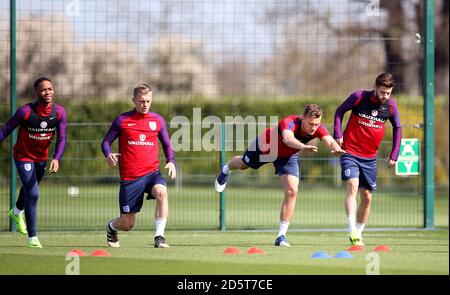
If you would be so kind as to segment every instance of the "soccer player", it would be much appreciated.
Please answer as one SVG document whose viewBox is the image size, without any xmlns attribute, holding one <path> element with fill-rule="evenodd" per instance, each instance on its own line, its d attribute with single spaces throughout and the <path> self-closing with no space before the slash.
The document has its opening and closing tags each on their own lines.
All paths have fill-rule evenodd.
<svg viewBox="0 0 450 295">
<path fill-rule="evenodd" d="M 0 143 L 17 127 L 20 125 L 16 144 L 13 152 L 15 164 L 22 183 L 22 186 L 15 207 L 9 211 L 10 218 L 16 223 L 17 231 L 29 237 L 27 246 L 33 248 L 43 248 L 36 234 L 36 220 L 37 204 L 39 196 L 39 184 L 43 177 L 46 169 L 49 147 L 56 132 L 57 135 L 55 153 L 50 163 L 49 169 L 50 173 L 56 173 L 59 168 L 59 163 L 64 151 L 66 140 L 66 113 L 63 107 L 53 102 L 54 90 L 53 83 L 49 78 L 41 77 L 35 81 L 34 88 L 37 100 L 31 103 L 26 104 L 19 108 L 16 112 L 0 130 Z M 25 219 L 23 212 L 25 210 Z"/>
<path fill-rule="evenodd" d="M 223 166 L 216 179 L 215 184 L 215 188 L 217 192 L 221 192 L 225 189 L 228 178 L 232 170 L 238 169 L 243 170 L 250 168 L 257 169 L 267 163 L 272 162 L 275 168 L 275 172 L 280 178 L 284 193 L 284 200 L 281 209 L 279 231 L 275 242 L 275 246 L 291 247 L 286 238 L 288 227 L 294 212 L 299 184 L 299 163 L 298 151 L 317 152 L 317 147 L 313 145 L 308 145 L 308 142 L 317 137 L 326 144 L 334 155 L 339 156 L 345 153 L 329 133 L 325 126 L 321 124 L 322 112 L 321 107 L 315 104 L 310 104 L 305 109 L 303 115 L 290 115 L 285 117 L 279 121 L 278 125 L 267 129 L 251 143 L 249 147 L 242 156 L 236 156 Z"/>
<path fill-rule="evenodd" d="M 110 247 L 120 247 L 117 230 L 130 231 L 135 223 L 135 215 L 142 207 L 145 192 L 152 198 L 156 199 L 155 217 L 156 231 L 154 241 L 154 248 L 169 248 L 164 236 L 165 228 L 169 211 L 167 185 L 159 170 L 158 149 L 158 139 L 161 143 L 165 154 L 166 162 L 165 166 L 171 179 L 176 178 L 176 170 L 173 149 L 169 137 L 164 119 L 161 115 L 149 111 L 152 103 L 152 87 L 146 84 L 141 84 L 134 87 L 132 100 L 135 106 L 133 110 L 123 113 L 115 118 L 110 129 L 104 138 L 101 147 L 109 165 L 114 166 L 119 166 L 121 180 L 119 195 L 120 217 L 110 220 L 107 225 L 107 242 Z M 111 143 L 118 137 L 118 153 L 111 152 Z"/>
<path fill-rule="evenodd" d="M 345 209 L 347 216 L 350 244 L 363 246 L 362 233 L 369 217 L 373 190 L 377 189 L 376 178 L 376 159 L 378 148 L 384 136 L 386 119 L 390 121 L 393 128 L 393 145 L 387 163 L 389 167 L 395 165 L 399 153 L 402 131 L 397 106 L 391 95 L 395 82 L 393 75 L 389 73 L 382 73 L 376 78 L 373 90 L 365 90 L 352 93 L 336 110 L 334 122 L 334 139 L 348 152 L 340 158 L 341 168 L 341 179 L 347 183 L 347 190 L 345 198 Z M 347 111 L 351 111 L 347 125 L 343 133 L 341 132 L 342 118 Z M 356 198 L 359 188 L 361 200 L 358 210 Z"/>
</svg>

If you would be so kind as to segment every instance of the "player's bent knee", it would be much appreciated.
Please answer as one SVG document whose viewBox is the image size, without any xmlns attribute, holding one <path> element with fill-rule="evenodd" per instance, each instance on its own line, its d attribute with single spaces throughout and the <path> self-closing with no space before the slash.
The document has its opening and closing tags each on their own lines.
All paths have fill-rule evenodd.
<svg viewBox="0 0 450 295">
<path fill-rule="evenodd" d="M 371 204 L 372 198 L 373 197 L 369 194 L 370 195 L 363 195 L 361 199 L 361 203 L 362 202 L 366 204 Z"/>
<path fill-rule="evenodd" d="M 298 193 L 298 189 L 294 188 L 288 188 L 287 191 L 288 196 L 292 198 L 295 198 L 296 197 Z"/>
<path fill-rule="evenodd" d="M 359 191 L 358 185 L 355 186 L 351 185 L 347 188 L 347 194 L 357 197 L 356 196 L 358 193 L 358 189 Z"/>
<path fill-rule="evenodd" d="M 156 199 L 161 200 L 166 199 L 168 196 L 167 189 L 164 187 L 160 188 L 155 189 L 154 196 Z"/>
<path fill-rule="evenodd" d="M 36 202 L 37 201 L 39 197 L 39 193 L 37 192 L 30 192 L 27 197 L 28 200 L 34 202 Z"/>
</svg>

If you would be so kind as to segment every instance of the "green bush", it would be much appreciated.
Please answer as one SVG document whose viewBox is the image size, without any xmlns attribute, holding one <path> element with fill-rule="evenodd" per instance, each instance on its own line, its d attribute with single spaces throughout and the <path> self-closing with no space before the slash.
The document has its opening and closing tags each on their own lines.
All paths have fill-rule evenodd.
<svg viewBox="0 0 450 295">
<path fill-rule="evenodd" d="M 104 158 L 100 148 L 101 141 L 108 130 L 113 119 L 119 114 L 133 109 L 131 101 L 106 103 L 101 98 L 91 102 L 62 101 L 61 104 L 65 106 L 68 115 L 67 144 L 61 167 L 61 175 L 75 179 L 81 176 L 89 176 L 92 181 L 104 181 L 112 176 L 118 176 L 117 169 L 113 170 L 104 163 Z M 153 102 L 152 111 L 159 113 L 165 118 L 168 127 L 175 116 L 185 116 L 192 121 L 194 108 L 201 108 L 202 119 L 210 115 L 218 116 L 223 123 L 226 116 L 254 116 L 278 116 L 278 120 L 289 114 L 301 114 L 308 103 L 316 103 L 322 106 L 324 113 L 322 121 L 331 133 L 333 132 L 333 121 L 335 109 L 341 101 L 324 98 L 277 98 L 260 100 L 253 98 L 245 98 L 225 97 L 219 100 L 212 100 L 195 98 L 188 101 L 176 98 L 161 101 L 156 97 Z M 193 152 L 180 151 L 175 154 L 177 161 L 182 169 L 185 181 L 211 181 L 194 175 L 214 175 L 219 165 L 220 153 L 216 151 L 210 152 L 203 151 Z M 307 181 L 335 182 L 334 177 L 322 178 L 316 176 L 325 175 L 332 176 L 336 174 L 336 168 L 326 147 L 320 144 L 318 153 L 311 160 L 309 155 L 305 155 L 305 163 L 301 165 L 303 177 L 310 177 Z M 414 128 L 414 124 L 423 122 L 423 108 L 421 99 L 400 96 L 397 100 L 399 105 L 401 119 L 403 126 L 403 138 L 412 137 L 423 138 L 423 129 Z M 0 176 L 8 177 L 9 171 L 9 138 L 0 145 L 0 161 L 1 165 Z M 392 133 L 389 126 L 378 156 L 382 157 L 389 153 L 391 147 Z M 9 117 L 9 105 L 0 106 L 0 122 L 5 122 Z M 273 171 L 261 170 L 249 172 L 257 175 L 264 175 Z M 243 151 L 227 152 L 227 159 L 234 155 L 239 155 Z M 18 107 L 28 101 L 22 99 L 17 103 Z M 211 129 L 206 128 L 202 130 L 202 136 Z M 168 128 L 171 134 L 178 129 Z M 163 162 L 165 157 L 161 151 L 160 156 Z M 54 152 L 52 148 L 50 155 Z M 348 118 L 348 113 L 344 121 Z"/>
</svg>

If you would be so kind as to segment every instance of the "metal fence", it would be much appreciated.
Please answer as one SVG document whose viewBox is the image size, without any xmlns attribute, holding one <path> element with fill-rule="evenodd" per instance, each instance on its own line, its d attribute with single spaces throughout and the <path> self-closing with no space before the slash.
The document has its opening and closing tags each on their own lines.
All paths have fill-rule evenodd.
<svg viewBox="0 0 450 295">
<path fill-rule="evenodd" d="M 229 108 L 218 117 L 242 115 L 241 104 L 251 99 L 255 111 L 254 115 L 285 115 L 299 110 L 284 110 L 287 100 L 297 99 L 301 109 L 306 102 L 328 102 L 330 114 L 353 90 L 370 89 L 376 76 L 383 71 L 393 72 L 400 82 L 395 94 L 399 104 L 404 136 L 418 138 L 425 147 L 423 123 L 424 107 L 422 70 L 424 65 L 423 28 L 419 20 L 423 11 L 415 8 L 421 1 L 402 1 L 401 5 L 388 4 L 378 5 L 378 1 L 253 1 L 249 0 L 237 1 L 31 1 L 17 1 L 17 35 L 16 62 L 18 103 L 32 100 L 32 82 L 39 76 L 49 76 L 55 81 L 57 102 L 65 106 L 69 116 L 67 148 L 57 175 L 46 175 L 40 186 L 41 195 L 38 208 L 38 230 L 86 230 L 103 229 L 107 220 L 118 214 L 118 172 L 108 167 L 100 151 L 100 143 L 114 116 L 131 108 L 131 89 L 140 82 L 150 83 L 155 89 L 155 106 L 162 106 L 168 123 L 176 116 L 187 116 L 178 104 L 189 102 L 209 115 L 218 115 L 210 110 L 221 103 Z M 277 227 L 283 195 L 279 182 L 270 164 L 256 171 L 233 172 L 222 205 L 213 185 L 221 158 L 241 154 L 243 150 L 221 151 L 220 147 L 215 151 L 176 151 L 178 179 L 169 183 L 170 214 L 168 229 L 264 229 Z M 314 155 L 302 155 L 300 165 L 302 174 L 296 211 L 290 228 L 345 228 L 344 198 L 345 189 L 339 178 L 340 168 L 337 161 L 324 152 Z M 392 169 L 387 169 L 384 162 L 391 146 L 391 130 L 388 126 L 378 159 L 378 191 L 374 197 L 370 227 L 424 227 L 424 175 L 409 177 L 395 176 Z M 0 3 L 0 102 L 9 108 L 10 100 L 10 8 L 6 0 Z M 0 144 L 0 230 L 9 230 L 7 211 L 10 207 L 10 137 Z M 137 221 L 137 228 L 153 228 L 154 200 L 144 202 L 144 207 Z M 7 109 L 0 109 L 1 126 L 10 116 Z M 95 108 L 79 111 L 83 104 L 96 104 Z M 325 125 L 332 131 L 332 122 L 329 115 Z M 273 109 L 262 108 L 269 101 Z M 123 101 L 119 112 L 117 107 L 118 101 Z"/>
<path fill-rule="evenodd" d="M 218 149 L 210 152 L 176 152 L 178 175 L 175 181 L 168 180 L 170 212 L 168 228 L 175 229 L 268 229 L 276 227 L 280 208 L 284 195 L 278 178 L 274 173 L 274 167 L 269 163 L 257 170 L 234 171 L 224 194 L 223 208 L 219 196 L 214 190 L 214 182 L 219 166 L 221 152 L 226 159 L 242 154 L 242 150 L 224 151 L 218 145 Z M 118 200 L 119 179 L 118 170 L 108 166 L 100 150 L 101 138 L 85 137 L 90 134 L 105 133 L 109 127 L 109 123 L 100 124 L 70 123 L 68 129 L 77 130 L 67 142 L 66 151 L 61 163 L 61 170 L 56 174 L 47 174 L 40 185 L 40 198 L 38 208 L 38 229 L 43 230 L 93 230 L 103 229 L 105 222 L 119 213 Z M 296 209 L 291 228 L 341 228 L 345 226 L 345 216 L 343 205 L 345 186 L 340 179 L 340 166 L 337 159 L 329 155 L 325 146 L 319 142 L 319 155 L 301 154 L 300 163 L 301 178 Z M 378 159 L 378 192 L 374 193 L 373 209 L 369 224 L 374 227 L 423 227 L 423 196 L 420 192 L 422 176 L 404 177 L 396 176 L 392 169 L 387 169 L 384 156 Z M 8 230 L 9 182 L 7 177 L 1 177 L 1 230 Z M 154 200 L 147 200 L 138 216 L 137 229 L 153 228 Z M 388 155 L 391 145 L 389 139 L 382 143 L 380 155 Z M 415 133 L 419 137 L 422 130 L 415 128 L 403 131 L 407 134 Z M 9 158 L 2 156 L 2 170 L 7 170 Z M 17 177 L 18 189 L 21 180 Z M 92 132 L 95 128 L 102 132 Z M 249 145 L 246 139 L 244 146 Z M 326 124 L 330 130 L 331 124 Z"/>
</svg>

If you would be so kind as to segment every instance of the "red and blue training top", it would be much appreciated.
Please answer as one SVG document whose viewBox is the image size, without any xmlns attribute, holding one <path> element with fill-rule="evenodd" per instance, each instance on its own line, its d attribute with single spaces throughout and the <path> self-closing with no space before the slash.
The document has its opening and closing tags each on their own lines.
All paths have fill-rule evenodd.
<svg viewBox="0 0 450 295">
<path fill-rule="evenodd" d="M 375 158 L 379 147 L 384 135 L 386 119 L 391 122 L 393 129 L 393 145 L 390 154 L 390 159 L 397 160 L 400 148 L 402 132 L 397 105 L 393 98 L 389 98 L 382 104 L 376 97 L 373 91 L 358 91 L 351 94 L 336 110 L 334 121 L 334 138 L 343 138 L 343 144 L 342 148 L 348 153 L 363 158 Z M 351 113 L 343 135 L 341 131 L 342 120 L 345 113 L 351 109 Z"/>
<path fill-rule="evenodd" d="M 14 159 L 18 161 L 31 162 L 42 162 L 48 160 L 48 149 L 56 132 L 57 136 L 55 151 L 53 158 L 59 161 L 63 155 L 66 141 L 66 129 L 67 121 L 65 109 L 60 105 L 53 103 L 46 106 L 37 101 L 25 105 L 19 108 L 16 112 L 0 130 L 0 142 L 2 142 L 16 127 L 20 125 L 17 141 L 14 147 Z"/>
<path fill-rule="evenodd" d="M 175 162 L 173 150 L 168 133 L 165 122 L 161 115 L 151 112 L 144 114 L 139 113 L 135 110 L 131 110 L 116 117 L 104 139 L 101 146 L 103 154 L 107 157 L 111 152 L 111 144 L 117 138 L 119 138 L 119 164 L 121 180 L 133 180 L 158 170 L 160 162 L 158 158 L 159 152 L 158 140 L 161 142 L 167 162 Z"/>
<path fill-rule="evenodd" d="M 277 143 L 277 154 L 279 158 L 289 157 L 296 153 L 300 151 L 297 149 L 291 148 L 284 143 L 282 137 L 282 132 L 285 130 L 290 130 L 294 133 L 294 137 L 305 145 L 311 140 L 315 138 L 321 139 L 325 136 L 330 135 L 327 129 L 322 123 L 317 129 L 314 134 L 310 135 L 303 132 L 301 128 L 303 116 L 299 115 L 288 115 L 280 120 L 277 126 L 271 127 L 266 129 L 260 136 L 260 149 L 264 154 L 269 153 L 274 144 L 275 143 L 271 142 L 271 138 L 276 139 Z"/>
</svg>

